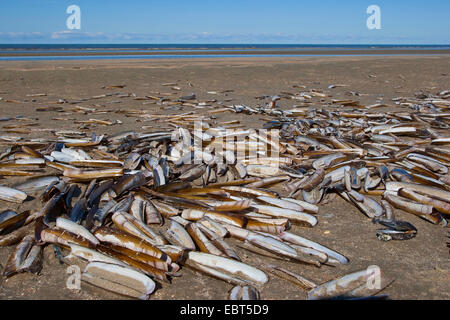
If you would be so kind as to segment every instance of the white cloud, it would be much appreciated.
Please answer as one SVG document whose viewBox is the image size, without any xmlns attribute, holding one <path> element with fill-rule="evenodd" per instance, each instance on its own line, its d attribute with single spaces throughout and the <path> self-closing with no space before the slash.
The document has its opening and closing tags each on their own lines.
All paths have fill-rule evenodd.
<svg viewBox="0 0 450 320">
<path fill-rule="evenodd" d="M 87 32 L 72 31 L 68 30 L 63 30 L 65 31 L 53 32 L 50 37 L 50 38 L 55 40 L 64 39 L 74 40 L 74 39 L 78 40 L 87 39 L 85 40 L 94 39 L 104 39 L 108 38 L 104 33 L 100 32 L 95 33 Z"/>
<path fill-rule="evenodd" d="M 44 33 L 38 32 L 0 32 L 0 39 L 12 39 L 10 40 L 19 39 L 40 39 L 45 38 L 48 36 Z"/>
</svg>

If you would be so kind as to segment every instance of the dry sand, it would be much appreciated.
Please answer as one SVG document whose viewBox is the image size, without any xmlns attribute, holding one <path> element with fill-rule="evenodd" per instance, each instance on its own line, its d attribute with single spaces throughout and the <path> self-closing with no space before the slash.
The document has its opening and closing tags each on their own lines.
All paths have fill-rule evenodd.
<svg viewBox="0 0 450 320">
<path fill-rule="evenodd" d="M 75 120 L 101 119 L 120 120 L 122 124 L 88 127 L 87 132 L 114 133 L 130 130 L 142 131 L 141 126 L 151 126 L 153 132 L 167 127 L 164 123 L 142 122 L 118 113 L 91 114 L 73 113 L 68 115 L 60 112 L 36 112 L 37 107 L 62 106 L 65 112 L 74 108 L 73 104 L 49 104 L 62 98 L 71 101 L 112 92 L 134 93 L 139 97 L 171 92 L 174 97 L 195 93 L 199 99 L 216 99 L 225 103 L 255 105 L 262 102 L 254 98 L 263 95 L 273 95 L 282 91 L 299 92 L 293 85 L 305 85 L 307 89 L 322 89 L 336 99 L 356 98 L 363 104 L 374 104 L 379 100 L 392 107 L 388 110 L 409 110 L 395 106 L 391 99 L 398 96 L 411 96 L 420 91 L 436 93 L 450 88 L 450 55 L 440 56 L 340 57 L 225 59 L 94 61 L 0 62 L 0 118 L 22 116 L 35 119 L 41 129 L 80 129 Z M 292 231 L 335 249 L 348 257 L 351 262 L 345 266 L 320 268 L 265 258 L 239 250 L 245 261 L 257 265 L 263 261 L 280 265 L 319 283 L 377 264 L 386 275 L 396 279 L 385 291 L 393 299 L 450 299 L 450 268 L 449 251 L 446 246 L 448 229 L 427 222 L 397 209 L 396 214 L 399 219 L 409 221 L 418 228 L 417 237 L 411 240 L 382 242 L 375 237 L 377 227 L 354 207 L 338 197 L 331 203 L 320 206 L 319 224 L 311 229 L 294 226 Z M 123 297 L 83 284 L 81 292 L 66 289 L 67 265 L 60 265 L 53 255 L 52 249 L 49 245 L 45 250 L 44 267 L 40 275 L 22 274 L 1 281 L 0 299 L 123 299 Z M 150 299 L 225 299 L 232 286 L 226 283 L 183 268 L 182 277 L 173 279 L 172 284 L 165 284 L 152 295 Z M 190 107 L 162 109 L 160 105 L 148 102 L 112 96 L 106 98 L 78 103 L 98 110 L 145 109 L 157 113 L 178 113 L 192 111 Z M 272 277 L 261 293 L 262 299 L 306 299 L 306 292 L 285 281 Z M 266 117 L 230 113 L 217 114 L 218 121 L 236 119 L 249 126 L 260 129 Z M 2 209 L 24 210 L 33 206 L 34 202 L 19 206 L 0 201 Z M 14 247 L 0 248 L 0 263 L 3 268 Z M 22 135 L 27 138 L 40 137 L 55 137 L 49 132 L 42 131 Z M 168 82 L 177 82 L 183 91 L 175 91 L 161 85 Z M 125 84 L 124 89 L 106 90 L 101 86 Z M 235 90 L 228 94 L 211 95 L 206 91 Z M 281 108 L 291 107 L 295 102 L 281 100 Z M 29 98 L 26 94 L 47 93 L 45 97 Z M 331 84 L 345 84 L 349 87 L 326 89 Z M 360 97 L 348 97 L 347 91 L 359 92 Z M 10 184 L 10 179 L 0 178 L 0 184 Z M 18 122 L 17 121 L 0 122 L 1 126 Z M 316 99 L 314 105 L 322 106 L 320 99 Z M 0 152 L 5 150 L 6 146 L 0 146 Z M 4 102 L 9 99 L 20 103 Z M 57 117 L 68 120 L 51 120 Z"/>
</svg>

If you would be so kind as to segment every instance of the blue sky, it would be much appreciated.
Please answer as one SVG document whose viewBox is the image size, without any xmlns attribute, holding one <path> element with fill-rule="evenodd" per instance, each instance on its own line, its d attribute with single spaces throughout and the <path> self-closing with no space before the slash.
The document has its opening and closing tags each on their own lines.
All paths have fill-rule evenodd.
<svg viewBox="0 0 450 320">
<path fill-rule="evenodd" d="M 271 43 L 324 44 L 450 44 L 450 1 L 436 0 L 419 1 L 415 0 L 379 1 L 351 0 L 333 1 L 329 0 L 303 1 L 280 0 L 276 1 L 264 0 L 225 0 L 221 1 L 193 0 L 187 1 L 119 0 L 20 0 L 8 1 L 2 0 L 0 4 L 0 43 Z M 81 30 L 68 30 L 66 26 L 68 15 L 65 8 L 74 4 L 81 8 Z M 374 4 L 381 8 L 381 30 L 369 30 L 366 25 L 366 21 L 369 16 L 366 12 L 367 7 Z"/>
</svg>

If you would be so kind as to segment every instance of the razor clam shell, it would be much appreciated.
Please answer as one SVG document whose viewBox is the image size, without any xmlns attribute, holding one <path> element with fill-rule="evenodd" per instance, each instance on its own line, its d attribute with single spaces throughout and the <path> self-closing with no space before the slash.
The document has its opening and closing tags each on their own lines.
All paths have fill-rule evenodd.
<svg viewBox="0 0 450 320">
<path fill-rule="evenodd" d="M 328 299 L 344 295 L 349 292 L 357 288 L 366 283 L 370 275 L 365 269 L 361 271 L 352 273 L 331 281 L 325 283 L 317 286 L 308 292 L 308 300 Z"/>
<path fill-rule="evenodd" d="M 46 188 L 47 186 L 51 184 L 59 181 L 59 178 L 55 176 L 49 176 L 45 177 L 31 178 L 21 183 L 15 184 L 14 187 L 16 189 L 25 192 L 35 192 L 42 189 Z"/>
<path fill-rule="evenodd" d="M 88 273 L 81 273 L 81 280 L 89 284 L 102 289 L 124 296 L 142 300 L 148 300 L 149 296 L 142 293 L 129 287 L 122 285 L 118 283 L 106 280 L 100 277 L 93 276 Z"/>
<path fill-rule="evenodd" d="M 203 216 L 202 218 L 198 220 L 198 222 L 222 238 L 226 237 L 228 234 L 228 232 L 225 227 L 224 227 L 219 223 L 207 216 Z"/>
<path fill-rule="evenodd" d="M 27 257 L 34 243 L 34 236 L 29 235 L 24 237 L 20 243 L 16 247 L 10 256 L 3 272 L 3 276 L 8 277 L 20 272 L 20 268 Z"/>
<path fill-rule="evenodd" d="M 0 200 L 11 202 L 22 204 L 27 198 L 28 197 L 26 193 L 22 191 L 4 186 L 0 186 Z"/>
<path fill-rule="evenodd" d="M 0 213 L 0 224 L 1 224 L 11 218 L 18 215 L 17 214 L 15 211 L 11 210 L 7 209 L 9 210 L 5 210 Z"/>
<path fill-rule="evenodd" d="M 288 209 L 296 211 L 304 211 L 304 208 L 298 204 L 288 201 L 281 199 L 272 198 L 270 197 L 261 196 L 257 198 L 257 199 L 261 200 L 271 205 L 274 205 L 281 208 Z"/>
<path fill-rule="evenodd" d="M 188 253 L 188 257 L 186 261 L 187 265 L 228 282 L 243 285 L 248 285 L 261 286 L 268 282 L 268 276 L 262 271 L 249 265 L 227 258 L 217 256 L 205 253 L 195 252 L 193 251 Z"/>
<path fill-rule="evenodd" d="M 341 254 L 322 245 L 318 243 L 305 238 L 295 234 L 285 231 L 278 236 L 285 241 L 298 245 L 311 248 L 325 253 L 330 257 L 334 258 L 342 264 L 349 264 L 349 259 Z"/>
<path fill-rule="evenodd" d="M 9 210 L 7 210 L 2 212 L 2 216 L 0 220 L 0 234 L 7 234 L 17 229 L 30 222 L 32 218 L 30 218 L 30 212 L 29 210 L 19 213 L 21 214 L 14 213 L 16 212 Z"/>
<path fill-rule="evenodd" d="M 402 188 L 405 189 L 411 189 L 411 190 L 420 192 L 431 196 L 436 196 L 443 199 L 450 199 L 450 192 L 445 190 L 430 186 L 420 185 L 422 184 L 403 182 L 392 181 L 386 183 L 386 191 L 389 192 L 398 192 L 398 190 Z"/>
<path fill-rule="evenodd" d="M 311 204 L 317 204 L 321 201 L 324 194 L 324 189 L 320 188 L 316 187 L 318 188 L 313 189 L 310 191 L 306 191 L 306 189 L 302 190 L 302 194 L 303 200 Z"/>
<path fill-rule="evenodd" d="M 60 217 L 59 216 L 56 220 L 56 227 L 66 230 L 74 234 L 81 236 L 86 239 L 88 240 L 95 245 L 99 244 L 100 242 L 99 241 L 92 233 L 82 226 L 70 220 Z"/>
<path fill-rule="evenodd" d="M 205 234 L 207 238 L 213 242 L 213 244 L 227 256 L 238 261 L 241 261 L 241 259 L 235 250 L 226 242 L 218 235 L 203 225 L 198 223 L 195 224 L 197 224 L 199 229 Z"/>
<path fill-rule="evenodd" d="M 315 226 L 318 222 L 317 218 L 311 215 L 304 212 L 291 210 L 277 207 L 262 205 L 252 205 L 256 209 L 258 213 L 261 213 L 280 218 L 280 217 L 289 219 L 294 222 L 302 224 L 306 224 L 310 226 Z"/>
<path fill-rule="evenodd" d="M 34 273 L 36 274 L 40 272 L 43 266 L 43 247 L 38 245 L 33 245 L 33 246 L 28 254 L 27 258 L 24 261 L 18 270 L 18 272 L 29 272 Z"/>
<path fill-rule="evenodd" d="M 142 297 L 148 297 L 156 288 L 155 282 L 143 274 L 133 269 L 128 267 L 100 262 L 90 262 L 85 268 L 83 274 L 88 274 L 91 276 L 100 278 L 129 288 L 141 293 Z"/>
<path fill-rule="evenodd" d="M 90 262 L 101 262 L 120 265 L 127 266 L 127 265 L 119 260 L 116 259 L 99 252 L 98 251 L 74 244 L 70 243 L 72 244 L 69 244 L 70 250 L 71 250 L 69 256 L 66 256 L 65 259 L 69 259 L 73 256 L 83 259 Z"/>
<path fill-rule="evenodd" d="M 26 232 L 22 229 L 19 229 L 5 235 L 0 235 L 0 247 L 10 246 L 15 244 L 19 242 L 26 236 Z"/>
<path fill-rule="evenodd" d="M 210 241 L 199 227 L 194 223 L 191 223 L 186 226 L 186 230 L 189 234 L 201 252 L 204 252 L 219 256 L 224 256 L 225 254 Z"/>
<path fill-rule="evenodd" d="M 305 212 L 313 214 L 317 214 L 319 211 L 319 209 L 317 205 L 311 204 L 307 202 L 296 199 L 290 198 L 281 198 L 281 200 L 283 200 L 297 204 L 301 207 L 302 207 Z"/>
<path fill-rule="evenodd" d="M 124 212 L 118 211 L 112 215 L 112 220 L 118 229 L 135 236 L 153 245 L 162 244 L 146 234 L 136 225 L 136 221 L 134 217 Z"/>
<path fill-rule="evenodd" d="M 195 244 L 191 237 L 184 227 L 180 224 L 174 220 L 170 220 L 169 223 L 169 229 L 166 231 L 175 238 L 184 248 L 192 250 L 195 250 L 196 248 Z"/>
<path fill-rule="evenodd" d="M 260 300 L 260 295 L 259 291 L 255 288 L 251 286 L 235 286 L 230 290 L 228 299 L 231 300 Z"/>
</svg>

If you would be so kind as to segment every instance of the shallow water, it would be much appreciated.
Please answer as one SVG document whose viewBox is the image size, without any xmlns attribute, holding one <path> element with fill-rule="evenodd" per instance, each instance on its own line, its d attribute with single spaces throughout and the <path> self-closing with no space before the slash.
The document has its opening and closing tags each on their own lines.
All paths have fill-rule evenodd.
<svg viewBox="0 0 450 320">
<path fill-rule="evenodd" d="M 95 45 L 79 44 L 56 45 L 48 44 L 0 44 L 0 61 L 34 61 L 69 60 L 93 60 L 116 59 L 161 59 L 212 58 L 273 57 L 304 57 L 319 56 L 332 57 L 344 55 L 349 56 L 365 56 L 377 51 L 388 50 L 411 55 L 417 55 L 417 53 L 409 53 L 408 50 L 423 51 L 427 55 L 434 55 L 429 51 L 442 50 L 450 50 L 450 45 L 344 45 L 340 44 L 332 45 L 315 45 L 307 44 L 303 45 L 281 44 L 150 44 L 99 44 Z M 362 53 L 354 54 L 348 52 L 352 50 L 365 51 L 369 54 Z M 285 55 L 284 51 L 298 51 L 299 53 Z M 342 52 L 342 54 L 328 54 L 329 50 Z M 313 50 L 315 54 L 307 53 L 303 54 L 300 52 Z M 245 54 L 233 54 L 233 52 L 245 52 Z M 267 54 L 263 53 L 269 51 L 273 52 Z M 77 54 L 67 56 L 64 54 Z M 395 54 L 382 54 L 388 56 Z M 135 53 L 143 53 L 142 56 Z M 279 52 L 274 54 L 273 51 Z"/>
<path fill-rule="evenodd" d="M 333 57 L 346 56 L 353 57 L 373 56 L 373 54 L 332 54 L 334 55 L 326 54 L 316 54 L 312 55 L 308 54 L 228 54 L 218 55 L 212 54 L 180 55 L 175 55 L 164 54 L 160 55 L 109 55 L 101 56 L 103 55 L 70 56 L 10 56 L 0 57 L 0 61 L 41 61 L 84 60 L 102 60 L 147 59 L 185 59 L 216 58 L 258 58 L 291 57 Z M 411 56 L 418 56 L 425 55 L 429 56 L 438 55 L 442 54 L 407 54 Z M 376 56 L 395 56 L 398 54 L 378 54 Z"/>
</svg>

